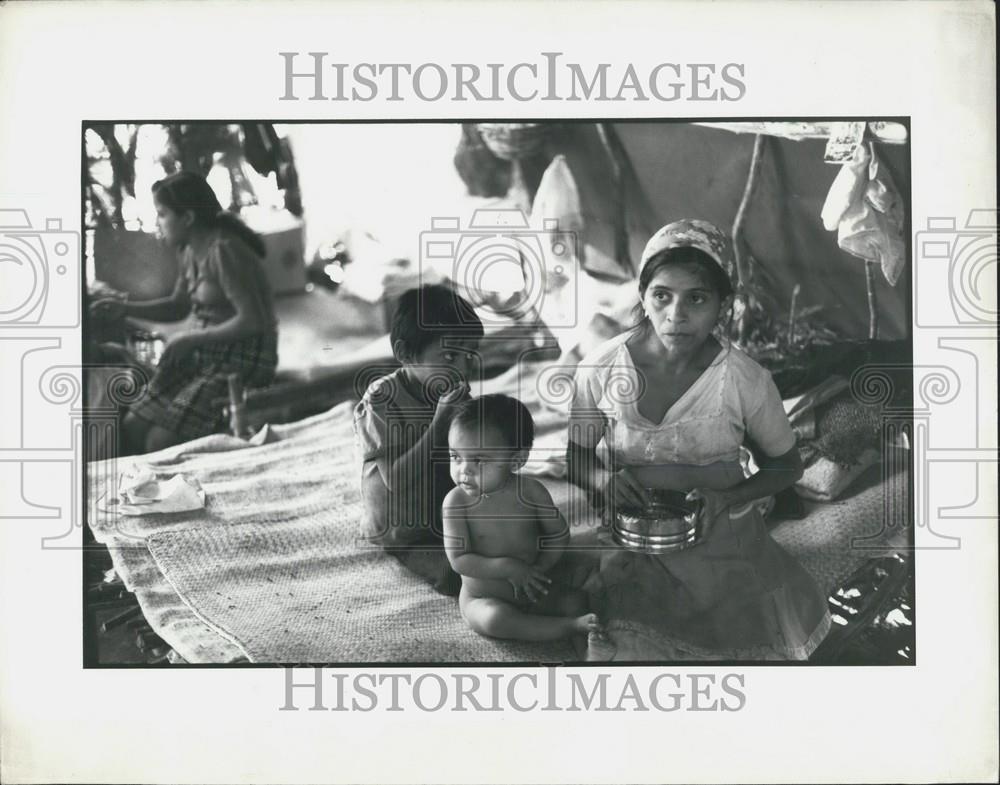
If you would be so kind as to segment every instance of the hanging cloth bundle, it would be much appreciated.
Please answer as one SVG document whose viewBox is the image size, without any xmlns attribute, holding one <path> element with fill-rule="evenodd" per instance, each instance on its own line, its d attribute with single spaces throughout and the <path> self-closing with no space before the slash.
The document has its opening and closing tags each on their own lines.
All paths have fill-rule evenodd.
<svg viewBox="0 0 1000 785">
<path fill-rule="evenodd" d="M 857 145 L 852 160 L 844 163 L 831 186 L 821 213 L 824 226 L 828 231 L 838 230 L 838 244 L 845 251 L 867 262 L 879 264 L 883 274 L 890 285 L 895 286 L 905 265 L 905 245 L 903 235 L 905 217 L 903 203 L 887 168 L 879 161 L 872 143 Z"/>
</svg>

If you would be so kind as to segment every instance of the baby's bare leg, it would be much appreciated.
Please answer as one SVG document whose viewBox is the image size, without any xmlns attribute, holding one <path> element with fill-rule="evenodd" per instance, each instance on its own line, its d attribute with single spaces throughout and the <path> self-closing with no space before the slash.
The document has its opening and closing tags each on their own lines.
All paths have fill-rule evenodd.
<svg viewBox="0 0 1000 785">
<path fill-rule="evenodd" d="M 611 660 L 616 650 L 609 638 L 603 625 L 595 613 L 588 613 L 589 601 L 585 592 L 552 584 L 548 594 L 544 595 L 539 601 L 530 607 L 531 612 L 540 614 L 583 618 L 588 620 L 586 640 L 575 639 L 574 645 L 583 660 Z"/>
<path fill-rule="evenodd" d="M 472 597 L 463 587 L 460 597 L 460 606 L 463 616 L 471 628 L 478 633 L 490 637 L 531 641 L 541 641 L 556 640 L 587 632 L 597 623 L 596 615 L 590 614 L 577 617 L 567 616 L 550 616 L 524 612 L 506 601 L 493 598 Z"/>
</svg>

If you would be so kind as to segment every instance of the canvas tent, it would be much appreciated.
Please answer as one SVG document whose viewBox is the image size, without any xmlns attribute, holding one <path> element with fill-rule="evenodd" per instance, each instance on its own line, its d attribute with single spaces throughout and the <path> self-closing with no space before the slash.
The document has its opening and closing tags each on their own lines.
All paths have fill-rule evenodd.
<svg viewBox="0 0 1000 785">
<path fill-rule="evenodd" d="M 645 241 L 660 226 L 681 218 L 703 218 L 730 232 L 746 190 L 756 135 L 684 122 L 646 122 L 604 123 L 576 122 L 548 126 L 542 140 L 523 159 L 524 180 L 536 227 L 542 227 L 541 218 L 553 218 L 580 237 L 580 266 L 605 285 L 590 286 L 581 308 L 621 316 L 626 303 L 634 302 L 634 270 Z M 796 311 L 810 311 L 843 340 L 869 338 L 869 303 L 864 262 L 840 248 L 837 233 L 824 228 L 820 213 L 841 166 L 824 163 L 825 139 L 793 140 L 768 133 L 762 137 L 755 181 L 744 210 L 741 246 L 751 262 L 754 283 L 777 318 L 787 319 L 796 289 Z M 907 265 L 894 287 L 880 273 L 872 276 L 878 320 L 879 340 L 905 340 L 909 326 L 910 273 Z M 888 169 L 903 205 L 909 189 L 909 153 L 907 145 L 876 142 L 874 146 L 881 165 Z M 553 164 L 561 156 L 564 173 L 556 178 L 564 189 L 567 178 L 578 199 L 553 198 L 548 187 Z M 617 294 L 610 290 L 608 280 L 629 283 Z M 516 153 L 501 149 L 501 157 L 516 158 Z M 623 223 L 627 231 L 627 242 L 620 236 Z M 769 124 L 769 132 L 782 126 Z"/>
</svg>

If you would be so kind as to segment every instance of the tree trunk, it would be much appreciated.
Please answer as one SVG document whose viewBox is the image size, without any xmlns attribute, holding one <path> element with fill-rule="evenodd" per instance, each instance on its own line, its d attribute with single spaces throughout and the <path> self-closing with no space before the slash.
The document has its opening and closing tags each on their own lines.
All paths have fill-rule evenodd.
<svg viewBox="0 0 1000 785">
<path fill-rule="evenodd" d="M 735 269 L 737 280 L 737 290 L 744 300 L 744 309 L 740 316 L 738 331 L 740 344 L 745 344 L 749 331 L 749 326 L 752 308 L 751 276 L 752 272 L 749 263 L 749 254 L 744 256 L 742 245 L 742 237 L 743 227 L 761 163 L 765 136 L 758 134 L 755 138 L 750 166 L 742 198 L 733 224 L 732 239 Z"/>
</svg>

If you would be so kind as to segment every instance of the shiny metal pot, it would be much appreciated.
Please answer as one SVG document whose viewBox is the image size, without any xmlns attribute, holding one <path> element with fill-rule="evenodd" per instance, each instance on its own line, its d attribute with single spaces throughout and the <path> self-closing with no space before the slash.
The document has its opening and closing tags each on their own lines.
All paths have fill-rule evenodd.
<svg viewBox="0 0 1000 785">
<path fill-rule="evenodd" d="M 698 541 L 696 506 L 685 499 L 686 493 L 656 489 L 646 489 L 651 501 L 645 509 L 619 507 L 614 513 L 611 524 L 613 540 L 619 545 L 630 550 L 646 553 L 664 553 L 682 550 L 696 545 Z"/>
</svg>

